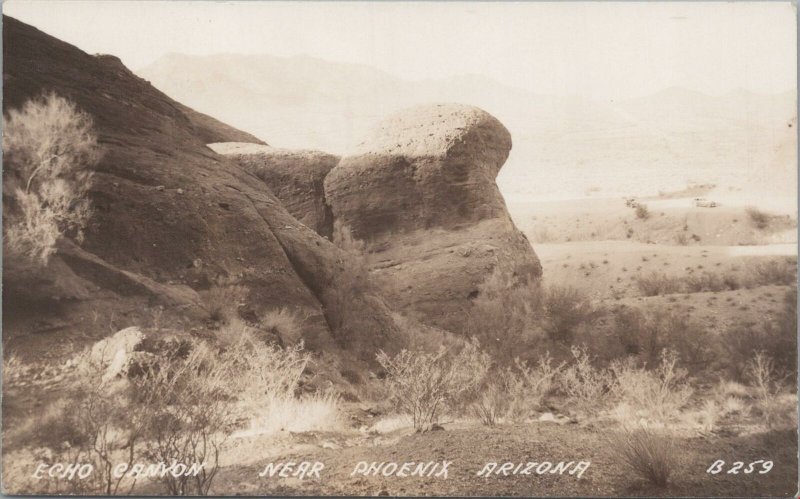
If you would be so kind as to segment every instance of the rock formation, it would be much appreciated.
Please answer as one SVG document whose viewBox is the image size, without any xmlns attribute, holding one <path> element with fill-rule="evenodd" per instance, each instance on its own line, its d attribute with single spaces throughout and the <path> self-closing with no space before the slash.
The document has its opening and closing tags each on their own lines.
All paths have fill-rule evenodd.
<svg viewBox="0 0 800 499">
<path fill-rule="evenodd" d="M 217 152 L 230 157 L 246 170 L 254 174 L 263 181 L 283 204 L 292 216 L 321 235 L 330 238 L 332 234 L 333 222 L 329 207 L 325 204 L 324 187 L 324 180 L 329 171 L 340 161 L 338 156 L 317 151 L 279 149 L 264 145 L 249 143 L 220 143 L 208 145 Z"/>
<path fill-rule="evenodd" d="M 325 179 L 325 194 L 336 224 L 348 228 L 353 238 L 364 242 L 372 275 L 380 284 L 391 303 L 426 323 L 455 331 L 463 331 L 469 316 L 470 299 L 477 296 L 479 285 L 496 269 L 521 280 L 536 279 L 541 275 L 541 266 L 529 243 L 511 220 L 494 180 L 511 150 L 511 135 L 500 122 L 484 111 L 466 105 L 448 104 L 412 108 L 389 118 L 351 155 L 344 157 Z"/>
<path fill-rule="evenodd" d="M 4 340 L 40 342 L 46 334 L 55 334 L 63 346 L 78 338 L 87 342 L 126 326 L 148 325 L 158 320 L 203 332 L 203 294 L 220 279 L 245 287 L 247 294 L 241 314 L 253 321 L 271 309 L 285 306 L 307 317 L 303 325 L 307 346 L 331 350 L 351 340 L 354 333 L 370 336 L 362 343 L 383 348 L 395 335 L 397 329 L 391 314 L 366 280 L 359 293 L 343 294 L 338 282 L 340 275 L 354 275 L 352 258 L 292 216 L 259 178 L 205 146 L 210 142 L 263 142 L 177 103 L 134 74 L 113 56 L 92 56 L 16 20 L 4 16 L 4 110 L 20 107 L 27 99 L 52 91 L 75 102 L 78 108 L 91 116 L 104 155 L 95 169 L 90 195 L 93 212 L 81 247 L 65 239 L 47 267 L 30 272 L 20 261 L 4 260 Z M 164 317 L 153 318 L 162 308 Z M 59 355 L 54 347 L 48 354 Z"/>
</svg>

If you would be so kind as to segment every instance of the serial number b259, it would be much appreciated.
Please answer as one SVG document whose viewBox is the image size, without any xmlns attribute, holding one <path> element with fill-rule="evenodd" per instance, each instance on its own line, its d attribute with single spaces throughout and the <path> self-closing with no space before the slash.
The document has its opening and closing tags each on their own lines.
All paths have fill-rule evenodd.
<svg viewBox="0 0 800 499">
<path fill-rule="evenodd" d="M 718 474 L 726 470 L 726 474 L 751 474 L 755 472 L 759 474 L 766 474 L 773 468 L 773 461 L 757 460 L 747 464 L 740 461 L 733 462 L 729 467 L 726 467 L 726 462 L 723 460 L 717 460 L 705 471 L 709 474 Z"/>
</svg>

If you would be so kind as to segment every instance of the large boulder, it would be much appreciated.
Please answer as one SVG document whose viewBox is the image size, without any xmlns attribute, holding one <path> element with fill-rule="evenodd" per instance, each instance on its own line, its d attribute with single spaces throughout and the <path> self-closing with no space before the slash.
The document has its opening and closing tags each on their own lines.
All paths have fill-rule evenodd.
<svg viewBox="0 0 800 499">
<path fill-rule="evenodd" d="M 282 149 L 260 144 L 234 142 L 208 144 L 210 148 L 223 155 L 233 158 L 239 165 L 262 180 L 283 204 L 292 216 L 321 235 L 330 238 L 332 234 L 333 222 L 329 207 L 325 202 L 323 179 L 335 167 L 339 160 L 338 156 L 319 151 Z"/>
<path fill-rule="evenodd" d="M 344 157 L 325 179 L 325 198 L 332 210 L 335 223 L 347 230 L 335 231 L 363 243 L 371 271 L 393 304 L 426 323 L 456 331 L 464 331 L 469 318 L 471 300 L 478 295 L 480 286 L 493 271 L 505 272 L 521 283 L 541 276 L 541 266 L 530 244 L 512 222 L 495 180 L 511 149 L 511 138 L 507 129 L 489 113 L 474 107 L 454 103 L 413 108 L 391 117 L 377 127 L 371 136 L 351 155 Z"/>
</svg>

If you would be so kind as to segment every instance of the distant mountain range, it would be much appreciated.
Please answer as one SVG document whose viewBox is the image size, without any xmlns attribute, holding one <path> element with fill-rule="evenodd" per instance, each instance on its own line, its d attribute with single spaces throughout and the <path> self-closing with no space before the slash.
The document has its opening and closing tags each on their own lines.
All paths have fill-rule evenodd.
<svg viewBox="0 0 800 499">
<path fill-rule="evenodd" d="M 498 182 L 507 197 L 581 195 L 586 189 L 597 188 L 610 194 L 651 192 L 678 187 L 692 181 L 748 186 L 761 182 L 766 190 L 794 188 L 796 176 L 796 91 L 767 96 L 740 90 L 716 97 L 682 88 L 670 88 L 649 96 L 616 101 L 535 94 L 479 75 L 465 75 L 439 80 L 408 81 L 368 66 L 332 62 L 306 56 L 286 57 L 226 54 L 203 56 L 169 54 L 136 72 L 175 99 L 279 147 L 319 149 L 342 154 L 361 141 L 371 126 L 384 116 L 410 105 L 434 102 L 461 102 L 480 106 L 500 119 L 511 131 L 515 146 Z"/>
</svg>

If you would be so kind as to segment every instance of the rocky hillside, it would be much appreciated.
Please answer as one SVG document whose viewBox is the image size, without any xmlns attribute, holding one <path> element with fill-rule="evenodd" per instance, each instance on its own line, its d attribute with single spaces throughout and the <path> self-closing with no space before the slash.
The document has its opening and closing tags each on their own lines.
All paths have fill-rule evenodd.
<svg viewBox="0 0 800 499">
<path fill-rule="evenodd" d="M 340 273 L 352 274 L 350 257 L 291 215 L 261 179 L 205 146 L 214 142 L 264 142 L 177 103 L 125 68 L 115 56 L 92 56 L 11 18 L 3 17 L 4 111 L 18 107 L 33 96 L 52 91 L 75 102 L 79 109 L 91 115 L 104 154 L 96 168 L 90 196 L 94 211 L 82 246 L 65 240 L 46 269 L 33 269 L 25 262 L 4 260 L 4 341 L 48 343 L 36 355 L 59 354 L 48 335 L 56 335 L 63 345 L 90 340 L 126 326 L 172 321 L 188 330 L 202 332 L 209 314 L 208 291 L 222 282 L 247 289 L 239 314 L 256 322 L 265 312 L 285 305 L 305 317 L 306 343 L 313 348 L 330 348 L 348 343 L 354 334 L 370 335 L 360 339 L 366 349 L 386 345 L 396 332 L 394 321 L 382 300 L 371 293 L 368 281 L 358 292 L 343 296 L 337 285 Z"/>
</svg>

